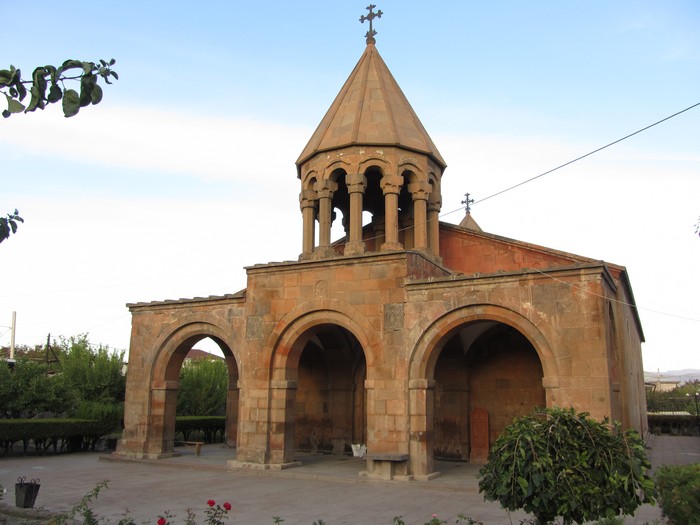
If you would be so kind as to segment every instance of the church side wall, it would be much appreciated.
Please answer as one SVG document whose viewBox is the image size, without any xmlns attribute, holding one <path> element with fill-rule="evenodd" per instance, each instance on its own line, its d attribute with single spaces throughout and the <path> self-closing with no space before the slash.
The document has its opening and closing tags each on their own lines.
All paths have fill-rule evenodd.
<svg viewBox="0 0 700 525">
<path fill-rule="evenodd" d="M 619 363 L 620 419 L 623 427 L 635 429 L 643 436 L 648 432 L 646 397 L 641 346 L 642 336 L 639 331 L 638 320 L 630 304 L 633 302 L 621 278 L 620 272 L 615 271 L 614 275 L 617 286 L 615 290 L 611 290 L 609 302 L 615 324 L 614 329 L 617 344 L 615 357 Z"/>
</svg>

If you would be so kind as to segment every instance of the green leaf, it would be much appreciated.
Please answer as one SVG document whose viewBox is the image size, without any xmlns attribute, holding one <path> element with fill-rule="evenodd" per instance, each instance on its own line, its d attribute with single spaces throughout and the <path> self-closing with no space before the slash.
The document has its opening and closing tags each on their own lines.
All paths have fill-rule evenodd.
<svg viewBox="0 0 700 525">
<path fill-rule="evenodd" d="M 38 106 L 39 109 L 43 109 L 43 99 L 40 95 L 38 86 L 33 85 L 30 90 L 31 94 L 31 98 L 28 106 L 26 111 L 31 112 L 35 111 Z"/>
<path fill-rule="evenodd" d="M 528 490 L 528 482 L 525 478 L 518 476 L 517 481 L 522 491 L 526 494 Z"/>
<path fill-rule="evenodd" d="M 14 74 L 12 71 L 8 70 L 0 70 L 0 87 L 2 87 L 9 86 L 12 81 Z"/>
<path fill-rule="evenodd" d="M 78 60 L 67 60 L 66 59 L 60 68 L 61 71 L 65 71 L 70 69 L 81 68 L 83 67 L 83 62 Z"/>
<path fill-rule="evenodd" d="M 19 95 L 19 99 L 20 101 L 24 99 L 27 95 L 27 91 L 25 87 L 22 83 L 18 83 L 20 84 L 17 84 L 17 90 Z"/>
<path fill-rule="evenodd" d="M 84 75 L 81 80 L 80 102 L 80 106 L 84 107 L 88 105 L 92 102 L 92 92 L 97 81 L 94 75 Z"/>
<path fill-rule="evenodd" d="M 63 94 L 62 89 L 55 83 L 51 85 L 47 99 L 48 103 L 54 103 L 62 99 Z"/>
<path fill-rule="evenodd" d="M 15 113 L 20 113 L 25 110 L 25 106 L 18 101 L 6 95 L 7 103 L 8 101 L 8 106 L 7 110 L 10 114 Z"/>
<path fill-rule="evenodd" d="M 56 83 L 58 81 L 59 73 L 57 68 L 51 65 L 47 65 L 43 67 L 48 73 L 49 76 L 52 83 Z"/>
<path fill-rule="evenodd" d="M 92 98 L 92 104 L 94 105 L 99 103 L 102 99 L 103 95 L 103 91 L 101 87 L 97 84 L 95 84 L 92 90 L 91 96 Z"/>
<path fill-rule="evenodd" d="M 79 112 L 80 106 L 80 97 L 76 90 L 68 89 L 64 92 L 62 104 L 65 118 L 71 117 L 75 115 Z"/>
</svg>

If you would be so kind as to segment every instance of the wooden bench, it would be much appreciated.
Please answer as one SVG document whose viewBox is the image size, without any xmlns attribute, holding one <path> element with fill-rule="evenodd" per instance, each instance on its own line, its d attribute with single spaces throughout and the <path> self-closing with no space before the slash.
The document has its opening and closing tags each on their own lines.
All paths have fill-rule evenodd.
<svg viewBox="0 0 700 525">
<path fill-rule="evenodd" d="M 390 480 L 395 479 L 410 479 L 408 472 L 408 462 L 409 454 L 381 453 L 379 454 L 368 454 L 363 457 L 367 460 L 367 477 L 374 479 Z"/>
<path fill-rule="evenodd" d="M 195 447 L 195 454 L 196 456 L 200 456 L 201 452 L 201 448 L 204 443 L 205 442 L 195 441 L 180 441 L 175 443 L 178 445 L 193 446 Z"/>
</svg>

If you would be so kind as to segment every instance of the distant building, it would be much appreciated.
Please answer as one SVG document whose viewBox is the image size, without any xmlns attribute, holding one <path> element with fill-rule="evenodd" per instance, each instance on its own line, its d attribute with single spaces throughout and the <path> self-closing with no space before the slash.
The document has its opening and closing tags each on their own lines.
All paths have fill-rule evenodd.
<svg viewBox="0 0 700 525">
<path fill-rule="evenodd" d="M 435 457 L 483 463 L 490 446 L 514 417 L 525 415 L 538 406 L 573 406 L 598 418 L 609 417 L 643 433 L 647 428 L 641 349 L 643 334 L 625 267 L 483 232 L 468 214 L 459 226 L 440 222 L 441 182 L 446 163 L 379 54 L 370 35 L 365 51 L 296 163 L 300 194 L 302 244 L 299 260 L 247 267 L 247 288 L 239 293 L 215 297 L 128 304 L 133 316 L 123 435 L 117 453 L 130 457 L 157 458 L 172 455 L 179 368 L 195 343 L 209 336 L 223 349 L 229 372 L 227 437 L 239 465 L 278 469 L 294 465 L 299 450 L 346 454 L 352 444 L 365 443 L 370 456 L 367 475 L 380 478 L 429 479 L 435 475 Z M 331 223 L 342 220 L 346 236 L 331 240 Z M 409 74 L 436 75 L 429 64 L 420 64 Z M 255 228 L 254 216 L 239 227 Z M 275 154 L 276 144 L 267 144 L 270 156 Z"/>
</svg>

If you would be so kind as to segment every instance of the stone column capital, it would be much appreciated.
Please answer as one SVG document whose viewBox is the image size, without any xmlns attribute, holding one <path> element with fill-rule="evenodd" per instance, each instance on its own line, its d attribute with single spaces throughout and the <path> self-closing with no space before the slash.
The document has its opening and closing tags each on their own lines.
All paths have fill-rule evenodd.
<svg viewBox="0 0 700 525">
<path fill-rule="evenodd" d="M 389 175 L 384 175 L 380 182 L 380 186 L 384 194 L 384 195 L 391 194 L 399 194 L 403 180 L 402 176 L 395 174 Z"/>
<path fill-rule="evenodd" d="M 315 188 L 318 198 L 332 198 L 332 197 L 338 186 L 336 182 L 328 179 L 324 179 L 316 182 Z"/>
<path fill-rule="evenodd" d="M 428 211 L 431 212 L 438 212 L 441 210 L 441 206 L 442 204 L 441 200 L 432 200 L 431 198 L 428 202 Z"/>
<path fill-rule="evenodd" d="M 412 194 L 413 200 L 428 200 L 431 190 L 430 184 L 425 181 L 418 181 L 409 183 L 408 188 L 409 192 Z"/>
<path fill-rule="evenodd" d="M 315 207 L 317 195 L 315 191 L 311 190 L 302 190 L 299 196 L 300 207 L 303 211 L 304 208 Z"/>
<path fill-rule="evenodd" d="M 361 173 L 352 174 L 346 175 L 345 179 L 349 194 L 350 193 L 364 193 L 366 187 L 367 181 L 365 175 Z"/>
</svg>

